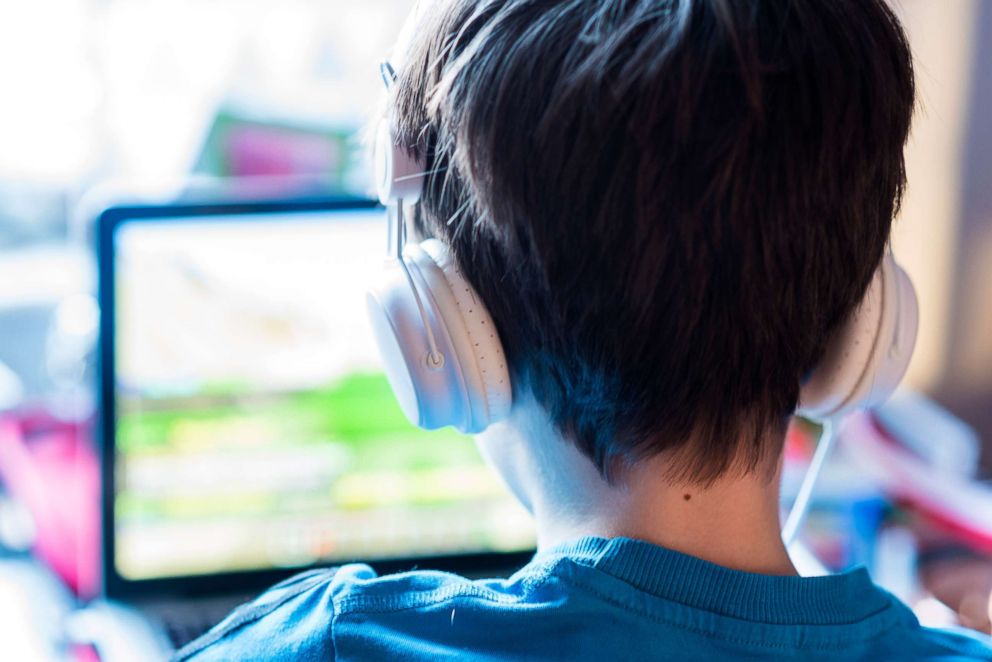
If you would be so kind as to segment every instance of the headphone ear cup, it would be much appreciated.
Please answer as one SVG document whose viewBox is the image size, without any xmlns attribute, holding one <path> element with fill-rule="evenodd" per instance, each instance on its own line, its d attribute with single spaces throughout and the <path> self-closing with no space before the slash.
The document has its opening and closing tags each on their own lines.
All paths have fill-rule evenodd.
<svg viewBox="0 0 992 662">
<path fill-rule="evenodd" d="M 423 305 L 442 359 L 439 366 L 428 362 L 429 343 L 413 290 L 399 262 L 392 263 L 383 274 L 382 281 L 368 292 L 367 306 L 374 333 L 384 361 L 385 371 L 402 409 L 412 423 L 426 429 L 434 429 L 450 425 L 465 433 L 477 433 L 508 414 L 512 398 L 509 377 L 501 344 L 491 318 L 474 291 L 457 270 L 446 248 L 436 239 L 408 247 L 404 252 L 405 262 Z"/>
<path fill-rule="evenodd" d="M 512 388 L 503 346 L 494 322 L 488 310 L 469 282 L 465 279 L 449 249 L 437 239 L 428 239 L 420 244 L 420 250 L 431 259 L 429 264 L 438 268 L 445 284 L 437 283 L 435 291 L 444 290 L 444 296 L 436 298 L 439 304 L 443 303 L 443 317 L 455 350 L 472 406 L 475 432 L 479 432 L 490 424 L 508 416 L 512 403 Z"/>
<path fill-rule="evenodd" d="M 862 406 L 869 408 L 883 404 L 895 391 L 908 369 L 912 356 L 917 336 L 919 316 L 916 291 L 907 273 L 896 263 L 892 261 L 895 279 L 897 306 L 897 315 L 893 328 L 893 335 L 884 356 L 880 357 L 880 361 L 869 391 L 864 397 Z"/>
<path fill-rule="evenodd" d="M 885 401 L 895 389 L 907 370 L 915 343 L 918 320 L 918 310 L 915 290 L 908 276 L 895 262 L 890 254 L 886 254 L 858 308 L 833 336 L 822 359 L 801 390 L 798 414 L 813 419 L 836 418 L 856 409 L 875 406 Z"/>
</svg>

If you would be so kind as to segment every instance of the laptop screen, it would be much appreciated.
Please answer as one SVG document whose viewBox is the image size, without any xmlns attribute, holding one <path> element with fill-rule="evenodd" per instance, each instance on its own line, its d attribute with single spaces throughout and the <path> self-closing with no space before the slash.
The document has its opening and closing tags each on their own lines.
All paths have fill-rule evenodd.
<svg viewBox="0 0 992 662">
<path fill-rule="evenodd" d="M 355 210 L 146 219 L 118 224 L 114 233 L 115 423 L 114 561 L 118 574 L 129 580 L 192 576 L 358 560 L 377 560 L 525 550 L 533 546 L 533 523 L 482 461 L 471 439 L 450 430 L 418 431 L 403 417 L 384 376 L 365 312 L 365 289 L 380 272 L 385 249 L 385 223 L 382 210 Z"/>
</svg>

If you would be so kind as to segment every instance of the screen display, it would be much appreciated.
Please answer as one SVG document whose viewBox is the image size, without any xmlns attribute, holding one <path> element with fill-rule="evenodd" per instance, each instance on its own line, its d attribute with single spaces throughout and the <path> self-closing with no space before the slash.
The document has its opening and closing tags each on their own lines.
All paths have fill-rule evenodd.
<svg viewBox="0 0 992 662">
<path fill-rule="evenodd" d="M 534 544 L 532 521 L 482 461 L 471 439 L 448 429 L 432 432 L 419 431 L 404 418 L 385 378 L 365 310 L 365 290 L 380 272 L 385 251 L 385 219 L 382 210 L 144 220 L 122 223 L 115 232 L 116 478 L 114 510 L 115 562 L 119 575 L 131 580 L 198 575 L 340 561 L 525 550 Z"/>
</svg>

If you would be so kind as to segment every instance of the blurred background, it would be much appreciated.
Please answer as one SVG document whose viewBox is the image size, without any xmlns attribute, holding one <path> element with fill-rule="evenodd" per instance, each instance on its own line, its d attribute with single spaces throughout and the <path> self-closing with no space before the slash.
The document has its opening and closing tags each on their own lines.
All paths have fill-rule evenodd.
<svg viewBox="0 0 992 662">
<path fill-rule="evenodd" d="M 85 227 L 92 210 L 86 196 L 113 197 L 121 191 L 160 195 L 182 187 L 190 176 L 244 177 L 304 175 L 341 192 L 366 193 L 368 168 L 360 134 L 383 89 L 377 69 L 411 4 L 410 0 L 376 0 L 321 2 L 314 0 L 19 0 L 0 4 L 0 196 L 0 332 L 0 360 L 18 372 L 32 395 L 50 391 L 52 371 L 42 358 L 54 304 L 69 294 L 91 292 L 94 283 Z"/>
<path fill-rule="evenodd" d="M 301 178 L 325 191 L 363 195 L 369 190 L 362 132 L 380 97 L 379 61 L 386 55 L 412 1 L 400 0 L 6 0 L 0 8 L 0 411 L 24 404 L 70 424 L 92 418 L 93 351 L 98 315 L 89 223 L 101 204 L 126 193 L 164 197 L 181 194 L 191 182 L 221 177 L 229 187 L 266 178 L 269 193 L 291 193 Z M 992 3 L 981 0 L 892 0 L 908 31 L 916 60 L 920 103 L 907 153 L 909 187 L 894 231 L 893 248 L 919 290 L 921 329 L 907 384 L 912 392 L 889 412 L 890 433 L 911 421 L 923 421 L 903 440 L 943 486 L 962 482 L 987 491 L 992 458 Z M 811 521 L 807 543 L 834 569 L 864 562 L 891 588 L 934 622 L 958 622 L 989 631 L 988 592 L 992 587 L 992 503 L 984 490 L 965 503 L 920 505 L 921 498 L 877 466 L 880 460 L 852 452 L 842 444 Z M 31 527 L 15 526 L 33 516 L 13 498 L 8 469 L 8 496 L 0 501 L 0 549 L 32 548 Z M 791 459 L 800 468 L 809 454 L 802 428 L 794 432 Z M 964 520 L 934 521 L 933 510 L 964 509 Z"/>
</svg>

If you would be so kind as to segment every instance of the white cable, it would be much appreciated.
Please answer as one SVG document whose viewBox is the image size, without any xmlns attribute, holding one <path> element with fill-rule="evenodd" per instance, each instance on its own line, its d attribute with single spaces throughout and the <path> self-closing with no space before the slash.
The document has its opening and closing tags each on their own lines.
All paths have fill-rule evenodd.
<svg viewBox="0 0 992 662">
<path fill-rule="evenodd" d="M 436 369 L 442 367 L 444 363 L 444 356 L 439 352 L 428 316 L 420 295 L 408 266 L 405 261 L 403 254 L 406 236 L 406 231 L 403 213 L 403 200 L 397 200 L 396 209 L 397 216 L 395 241 L 396 245 L 396 252 L 395 257 L 399 263 L 407 279 L 413 294 L 422 322 L 427 334 L 429 349 L 427 360 L 428 367 Z"/>
<path fill-rule="evenodd" d="M 795 500 L 787 517 L 781 533 L 782 539 L 787 547 L 792 543 L 798 533 L 808 511 L 814 486 L 822 470 L 834 440 L 834 436 L 831 421 L 826 420 L 821 423 L 822 429 L 818 443 Z"/>
</svg>

